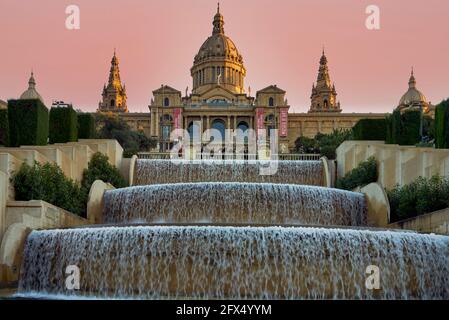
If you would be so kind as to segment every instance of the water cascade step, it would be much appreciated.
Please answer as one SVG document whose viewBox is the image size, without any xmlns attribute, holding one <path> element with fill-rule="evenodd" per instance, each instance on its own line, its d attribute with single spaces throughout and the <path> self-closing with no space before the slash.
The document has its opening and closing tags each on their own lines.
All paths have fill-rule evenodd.
<svg viewBox="0 0 449 320">
<path fill-rule="evenodd" d="M 252 160 L 248 161 L 240 160 L 211 160 L 193 161 L 179 160 L 175 161 L 171 160 L 152 160 L 140 159 L 136 161 L 135 174 L 135 184 L 138 185 L 179 183 L 196 182 L 258 182 L 291 184 L 314 185 L 320 186 L 323 185 L 323 165 L 321 161 L 268 161 Z"/>
<path fill-rule="evenodd" d="M 321 187 L 283 184 L 257 183 L 224 183 L 209 182 L 205 183 L 187 183 L 139 186 L 106 191 L 104 198 L 104 223 L 224 223 L 239 224 L 243 223 L 252 224 L 296 224 L 303 225 L 308 224 L 354 226 L 366 226 L 366 211 L 365 198 L 363 194 Z"/>
<path fill-rule="evenodd" d="M 253 227 L 137 226 L 38 231 L 32 231 L 26 242 L 20 287 L 20 294 L 27 297 L 34 294 L 59 296 L 76 295 L 115 298 L 213 298 L 252 299 L 267 298 L 308 299 L 325 298 L 344 299 L 348 298 L 417 299 L 449 299 L 449 237 L 403 232 L 313 228 Z M 65 284 L 65 270 L 68 265 L 77 265 L 80 271 L 80 291 L 67 290 Z M 365 286 L 369 275 L 365 272 L 370 265 L 378 268 L 380 281 L 378 290 Z"/>
</svg>

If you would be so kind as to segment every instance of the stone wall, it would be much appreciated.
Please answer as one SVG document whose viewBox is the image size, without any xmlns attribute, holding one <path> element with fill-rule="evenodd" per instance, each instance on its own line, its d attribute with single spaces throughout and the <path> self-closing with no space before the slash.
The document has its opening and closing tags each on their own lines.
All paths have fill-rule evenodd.
<svg viewBox="0 0 449 320">
<path fill-rule="evenodd" d="M 287 142 L 290 149 L 294 149 L 296 139 L 301 136 L 306 136 L 312 138 L 318 133 L 330 133 L 335 129 L 350 129 L 361 119 L 367 118 L 372 119 L 381 119 L 385 118 L 386 114 L 380 113 L 288 113 L 288 133 Z M 117 115 L 124 120 L 134 130 L 138 130 L 142 131 L 148 136 L 150 136 L 151 113 L 122 113 Z M 245 116 L 249 118 L 248 123 L 253 126 L 255 125 L 255 112 L 251 109 L 244 114 L 238 114 L 239 118 Z M 221 116 L 234 116 L 236 112 L 228 111 L 223 111 Z"/>
<path fill-rule="evenodd" d="M 0 273 L 0 282 L 10 282 L 16 280 L 20 259 L 20 255 L 25 238 L 30 231 L 36 229 L 44 229 L 70 227 L 87 224 L 89 221 L 62 209 L 40 200 L 24 201 L 14 201 L 14 190 L 10 180 L 14 172 L 18 170 L 23 162 L 32 165 L 35 161 L 43 164 L 49 162 L 57 164 L 68 178 L 81 182 L 83 170 L 87 168 L 88 163 L 95 152 L 100 152 L 108 156 L 110 163 L 122 170 L 123 149 L 116 140 L 98 140 L 81 140 L 77 142 L 42 146 L 23 146 L 19 148 L 8 148 L 0 147 Z M 130 166 L 128 162 L 125 170 L 129 170 Z"/>
<path fill-rule="evenodd" d="M 420 148 L 413 146 L 386 145 L 383 141 L 346 141 L 337 148 L 337 173 L 340 178 L 353 169 L 357 167 L 360 162 L 364 161 L 372 155 L 378 160 L 379 176 L 378 182 L 385 188 L 389 190 L 398 185 L 402 186 L 410 183 L 419 177 L 431 177 L 434 175 L 449 176 L 449 149 Z"/>
<path fill-rule="evenodd" d="M 431 213 L 408 219 L 393 223 L 389 225 L 390 228 L 401 229 L 414 230 L 418 232 L 425 233 L 433 233 L 438 234 L 449 235 L 449 208 L 445 209 Z"/>
<path fill-rule="evenodd" d="M 39 200 L 34 200 L 30 201 L 7 201 L 5 211 L 5 216 L 4 231 L 0 235 L 1 244 L 0 247 L 0 287 L 4 287 L 10 285 L 15 286 L 19 273 L 23 248 L 26 238 L 31 230 L 42 229 L 62 228 L 79 226 L 88 224 L 88 220 L 80 217 L 46 202 Z"/>
</svg>

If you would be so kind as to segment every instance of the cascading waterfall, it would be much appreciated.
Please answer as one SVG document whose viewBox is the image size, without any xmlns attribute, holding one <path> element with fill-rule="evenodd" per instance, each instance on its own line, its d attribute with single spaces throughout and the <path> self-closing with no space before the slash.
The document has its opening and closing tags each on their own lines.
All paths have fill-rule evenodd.
<svg viewBox="0 0 449 320">
<path fill-rule="evenodd" d="M 215 223 L 244 224 L 302 224 L 356 226 L 366 225 L 365 198 L 363 194 L 334 189 L 299 185 L 256 183 L 181 183 L 172 185 L 156 185 L 140 186 L 107 191 L 104 197 L 104 211 L 103 215 L 105 223 L 130 223 L 135 222 L 144 223 L 198 223 L 202 222 Z"/>
<path fill-rule="evenodd" d="M 78 295 L 115 298 L 262 298 L 313 299 L 320 298 L 449 299 L 449 237 L 402 232 L 343 229 L 263 227 L 211 227 L 139 226 L 135 227 L 115 227 L 38 231 L 32 231 L 26 242 L 20 285 L 20 293 L 25 296 L 37 292 L 41 295 Z M 69 264 L 79 266 L 81 291 L 70 291 L 65 288 L 66 268 Z M 366 268 L 371 265 L 379 267 L 380 290 L 369 290 L 366 286 Z"/>
<path fill-rule="evenodd" d="M 251 182 L 312 185 L 321 186 L 323 182 L 323 166 L 321 161 L 262 161 L 252 160 L 248 161 L 240 160 L 209 160 L 195 161 L 179 160 L 175 161 L 171 160 L 148 160 L 140 159 L 136 161 L 134 185 L 162 184 L 196 182 Z M 274 174 L 263 175 L 260 171 L 271 166 L 276 169 Z"/>
<path fill-rule="evenodd" d="M 27 297 L 41 296 L 54 298 L 81 297 L 110 298 L 228 298 L 257 299 L 261 298 L 310 299 L 322 298 L 349 299 L 367 298 L 382 299 L 449 299 L 449 237 L 406 232 L 353 228 L 366 225 L 367 216 L 364 194 L 320 187 L 323 180 L 323 164 L 319 161 L 287 161 L 271 162 L 279 167 L 275 175 L 260 175 L 260 168 L 270 162 L 208 161 L 203 162 L 187 161 L 176 164 L 169 161 L 138 160 L 135 169 L 135 187 L 107 191 L 104 196 L 104 221 L 118 226 L 39 231 L 32 231 L 26 241 L 19 284 L 19 295 Z M 78 266 L 80 273 L 80 291 L 73 291 L 65 288 L 67 266 Z M 380 289 L 367 288 L 367 271 L 374 266 L 379 271 Z M 336 229 L 297 226 L 301 225 L 336 225 L 353 227 Z M 136 222 L 154 224 L 146 225 L 122 226 Z"/>
</svg>

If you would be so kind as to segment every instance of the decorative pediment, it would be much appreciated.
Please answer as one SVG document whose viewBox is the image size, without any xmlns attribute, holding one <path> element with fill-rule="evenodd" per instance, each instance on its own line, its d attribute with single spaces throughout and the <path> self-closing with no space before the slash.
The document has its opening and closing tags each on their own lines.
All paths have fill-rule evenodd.
<svg viewBox="0 0 449 320">
<path fill-rule="evenodd" d="M 275 85 L 271 85 L 267 87 L 256 92 L 259 93 L 269 93 L 279 94 L 283 94 L 287 93 L 283 90 L 279 88 Z"/>
<path fill-rule="evenodd" d="M 202 94 L 200 96 L 200 100 L 212 101 L 215 100 L 224 100 L 231 101 L 236 100 L 236 95 L 232 92 L 229 90 L 218 85 L 206 91 Z"/>
<path fill-rule="evenodd" d="M 158 89 L 153 91 L 153 94 L 181 94 L 181 92 L 180 91 L 173 88 L 169 86 L 165 85 Z"/>
</svg>

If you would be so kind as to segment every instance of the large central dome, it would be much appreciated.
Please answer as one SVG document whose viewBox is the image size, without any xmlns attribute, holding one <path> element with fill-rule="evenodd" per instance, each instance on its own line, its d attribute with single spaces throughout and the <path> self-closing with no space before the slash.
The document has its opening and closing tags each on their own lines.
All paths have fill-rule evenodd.
<svg viewBox="0 0 449 320">
<path fill-rule="evenodd" d="M 224 19 L 218 8 L 214 18 L 212 35 L 204 42 L 194 60 L 194 64 L 191 70 L 191 74 L 193 78 L 193 93 L 201 93 L 208 90 L 213 86 L 219 85 L 224 87 L 234 93 L 244 93 L 244 78 L 246 71 L 243 65 L 243 60 L 242 56 L 238 51 L 233 41 L 224 34 Z"/>
</svg>

